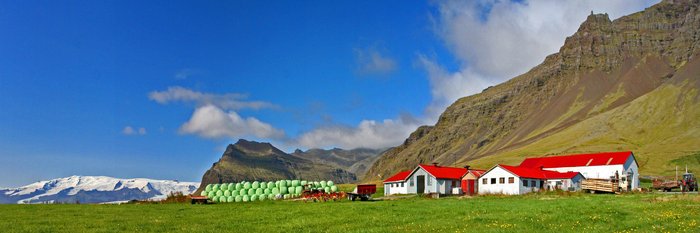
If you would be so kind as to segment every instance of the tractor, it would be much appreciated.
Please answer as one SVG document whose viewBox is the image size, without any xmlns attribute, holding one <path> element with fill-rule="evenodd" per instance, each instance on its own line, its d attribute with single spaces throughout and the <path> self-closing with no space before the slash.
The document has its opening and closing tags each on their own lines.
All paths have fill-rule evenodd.
<svg viewBox="0 0 700 233">
<path fill-rule="evenodd" d="M 681 190 L 684 191 L 696 191 L 698 190 L 698 186 L 697 179 L 695 178 L 693 173 L 691 173 L 685 172 L 687 173 L 683 174 L 682 180 L 679 182 L 681 186 Z"/>
</svg>

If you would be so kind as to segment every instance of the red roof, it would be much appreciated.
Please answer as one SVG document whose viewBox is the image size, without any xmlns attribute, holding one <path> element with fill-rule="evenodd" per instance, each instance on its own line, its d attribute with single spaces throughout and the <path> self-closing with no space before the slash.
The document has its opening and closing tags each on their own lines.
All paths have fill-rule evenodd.
<svg viewBox="0 0 700 233">
<path fill-rule="evenodd" d="M 521 167 L 538 168 L 543 167 L 547 168 L 564 167 L 598 166 L 605 165 L 623 165 L 632 153 L 631 151 L 627 151 L 623 152 L 608 152 L 588 154 L 583 154 L 559 156 L 532 158 L 525 159 L 519 166 Z"/>
<path fill-rule="evenodd" d="M 473 169 L 469 169 L 470 174 L 471 173 L 475 175 L 473 176 L 477 176 L 475 177 L 478 178 L 483 175 L 486 171 L 487 170 Z M 465 175 L 467 174 L 469 173 L 465 173 Z"/>
<path fill-rule="evenodd" d="M 547 179 L 570 179 L 574 177 L 580 173 L 578 172 L 566 172 L 564 173 L 553 171 L 544 170 L 525 167 L 517 166 L 519 167 L 513 166 L 503 165 L 497 165 L 519 177 L 524 178 Z"/>
<path fill-rule="evenodd" d="M 402 171 L 389 178 L 385 180 L 384 179 L 384 183 L 394 182 L 403 181 L 409 176 L 412 171 L 413 170 L 408 170 L 406 171 Z"/>
<path fill-rule="evenodd" d="M 436 178 L 439 179 L 460 179 L 462 178 L 464 174 L 466 174 L 468 170 L 465 168 L 450 167 L 440 166 L 427 165 L 423 164 L 419 164 L 419 167 L 423 168 L 425 170 L 430 174 Z"/>
</svg>

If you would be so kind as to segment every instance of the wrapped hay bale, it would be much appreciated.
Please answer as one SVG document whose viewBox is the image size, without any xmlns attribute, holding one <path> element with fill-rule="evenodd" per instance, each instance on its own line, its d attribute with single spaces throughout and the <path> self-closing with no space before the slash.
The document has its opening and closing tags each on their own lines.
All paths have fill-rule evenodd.
<svg viewBox="0 0 700 233">
<path fill-rule="evenodd" d="M 320 181 L 320 186 L 325 188 L 326 186 L 327 188 L 327 184 L 326 181 Z"/>
<path fill-rule="evenodd" d="M 241 183 L 236 183 L 235 186 L 235 190 L 241 190 L 243 188 Z"/>
<path fill-rule="evenodd" d="M 309 183 L 305 180 L 301 180 L 303 181 L 300 181 L 300 185 L 303 186 L 305 186 Z"/>
<path fill-rule="evenodd" d="M 265 194 L 261 195 L 258 195 L 258 199 L 259 201 L 263 201 L 266 200 L 267 196 L 268 195 L 263 195 Z"/>
<path fill-rule="evenodd" d="M 251 195 L 250 198 L 251 203 L 252 202 L 257 201 L 258 197 L 257 195 Z"/>
<path fill-rule="evenodd" d="M 318 181 L 314 181 L 313 184 L 314 187 L 317 188 L 321 187 L 320 183 Z"/>
<path fill-rule="evenodd" d="M 214 191 L 218 191 L 219 189 L 220 184 L 215 184 L 212 186 L 212 190 Z"/>
<path fill-rule="evenodd" d="M 290 195 L 288 194 L 284 194 L 283 199 L 289 199 L 290 197 Z"/>
<path fill-rule="evenodd" d="M 251 187 L 251 183 L 249 182 L 245 182 L 243 188 L 246 189 L 250 189 Z"/>
<path fill-rule="evenodd" d="M 302 193 L 303 189 L 301 186 L 297 186 L 296 188 L 295 186 L 295 191 L 294 193 L 298 195 Z"/>
<path fill-rule="evenodd" d="M 332 185 L 330 188 L 331 192 L 337 192 L 338 191 L 338 187 L 336 185 Z"/>
<path fill-rule="evenodd" d="M 261 182 L 259 186 L 260 188 L 265 189 L 267 188 L 267 183 L 265 182 Z"/>
<path fill-rule="evenodd" d="M 278 188 L 273 188 L 271 191 L 271 193 L 275 195 L 280 194 L 280 189 Z"/>
<path fill-rule="evenodd" d="M 208 191 L 204 190 L 206 191 L 202 191 L 201 194 L 203 196 L 208 197 L 207 194 L 208 196 Z"/>
<path fill-rule="evenodd" d="M 227 190 L 224 191 L 224 196 L 228 197 L 231 196 L 231 191 Z"/>
<path fill-rule="evenodd" d="M 274 194 L 269 194 L 267 195 L 269 200 L 275 200 L 275 196 L 277 195 Z"/>
<path fill-rule="evenodd" d="M 235 197 L 231 196 L 230 196 L 228 197 L 227 198 L 227 202 L 230 203 L 235 202 Z"/>
<path fill-rule="evenodd" d="M 294 194 L 296 191 L 296 187 L 288 187 L 288 193 L 290 194 Z"/>
<path fill-rule="evenodd" d="M 266 188 L 268 189 L 264 189 L 263 194 L 267 194 L 266 195 L 273 193 L 270 191 L 273 189 L 269 188 Z"/>
<path fill-rule="evenodd" d="M 334 184 L 334 182 L 329 180 L 329 181 L 326 182 L 326 185 L 329 186 L 333 186 Z"/>
<path fill-rule="evenodd" d="M 217 191 L 216 192 L 216 196 L 223 196 L 224 192 L 223 194 L 223 191 L 219 190 Z"/>
<path fill-rule="evenodd" d="M 270 181 L 270 182 L 267 183 L 267 188 L 274 188 L 275 187 L 275 183 Z"/>
<path fill-rule="evenodd" d="M 247 195 L 247 190 L 245 189 L 240 189 L 242 190 L 238 191 L 240 196 Z"/>
<path fill-rule="evenodd" d="M 212 186 L 212 184 L 208 184 L 205 188 L 205 191 L 211 191 L 212 189 L 213 184 Z"/>
<path fill-rule="evenodd" d="M 300 181 L 298 180 L 292 180 L 292 182 L 291 186 L 295 187 L 300 185 Z"/>
<path fill-rule="evenodd" d="M 283 187 L 279 189 L 279 194 L 288 194 L 288 188 L 284 187 Z"/>
<path fill-rule="evenodd" d="M 256 189 L 260 188 L 260 183 L 258 181 L 254 181 L 251 186 L 251 188 Z"/>
<path fill-rule="evenodd" d="M 243 196 L 240 195 L 238 196 L 235 197 L 235 202 L 242 202 Z"/>
<path fill-rule="evenodd" d="M 255 194 L 255 189 L 248 189 L 247 191 L 247 195 L 250 195 L 248 196 Z"/>
<path fill-rule="evenodd" d="M 331 189 L 330 191 L 330 187 L 324 187 L 324 191 L 327 193 L 330 193 Z"/>
<path fill-rule="evenodd" d="M 264 190 L 261 188 L 257 188 L 255 193 L 256 195 L 260 195 L 264 194 Z"/>
<path fill-rule="evenodd" d="M 242 200 L 244 202 L 249 202 L 250 200 L 250 196 L 246 195 L 243 195 Z"/>
</svg>

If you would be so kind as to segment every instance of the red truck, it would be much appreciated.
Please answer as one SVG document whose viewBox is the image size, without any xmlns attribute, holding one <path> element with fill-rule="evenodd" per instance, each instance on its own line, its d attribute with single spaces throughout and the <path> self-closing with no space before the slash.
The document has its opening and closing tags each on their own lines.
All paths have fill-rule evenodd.
<svg viewBox="0 0 700 233">
<path fill-rule="evenodd" d="M 371 199 L 371 195 L 375 193 L 376 193 L 376 185 L 374 184 L 360 184 L 352 191 L 354 192 L 347 193 L 347 196 L 349 200 L 354 201 L 358 198 L 362 201 L 366 201 Z"/>
</svg>

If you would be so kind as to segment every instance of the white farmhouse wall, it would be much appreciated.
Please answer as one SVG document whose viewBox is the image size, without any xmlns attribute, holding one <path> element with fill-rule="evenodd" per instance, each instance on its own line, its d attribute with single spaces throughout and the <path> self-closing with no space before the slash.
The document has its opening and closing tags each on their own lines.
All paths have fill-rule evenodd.
<svg viewBox="0 0 700 233">
<path fill-rule="evenodd" d="M 632 173 L 632 189 L 635 189 L 639 187 L 639 176 L 638 167 L 634 160 L 634 158 L 631 154 L 626 161 L 624 165 L 613 165 L 591 166 L 569 167 L 543 168 L 547 170 L 562 172 L 580 172 L 586 179 L 590 178 L 605 179 L 609 179 L 615 176 L 616 171 L 621 177 L 630 172 Z"/>
<path fill-rule="evenodd" d="M 421 175 L 425 175 L 425 182 L 424 180 L 425 188 L 424 193 L 434 193 L 438 192 L 438 183 L 436 179 L 431 175 L 421 168 L 419 167 L 415 172 L 408 177 L 407 182 L 407 193 L 416 194 L 418 185 L 417 182 L 417 177 Z"/>
<path fill-rule="evenodd" d="M 478 194 L 505 194 L 514 195 L 524 193 L 520 186 L 522 186 L 520 178 L 507 171 L 500 167 L 496 167 L 486 173 L 475 181 L 479 183 L 478 188 Z M 514 183 L 510 184 L 508 182 L 508 177 L 514 177 Z M 505 177 L 505 181 L 502 185 L 498 183 L 501 177 Z M 491 179 L 496 178 L 496 184 L 492 184 Z M 488 179 L 486 184 L 483 183 L 483 179 Z"/>
<path fill-rule="evenodd" d="M 393 182 L 389 183 L 385 183 L 384 186 L 384 195 L 404 194 L 407 194 L 407 183 L 401 182 Z M 400 186 L 403 184 L 403 187 Z M 393 184 L 393 188 L 392 186 Z"/>
</svg>

